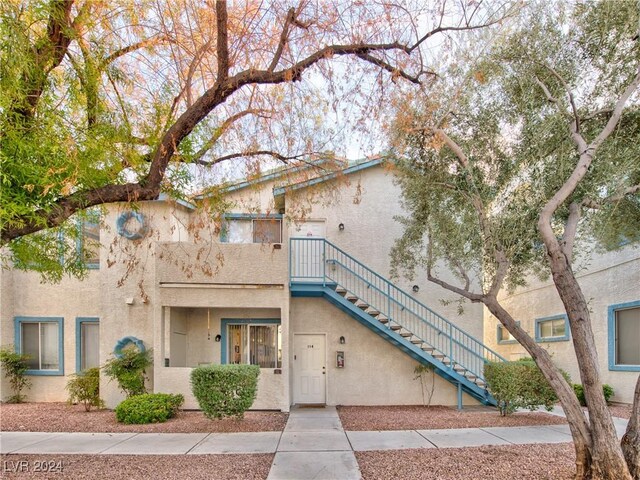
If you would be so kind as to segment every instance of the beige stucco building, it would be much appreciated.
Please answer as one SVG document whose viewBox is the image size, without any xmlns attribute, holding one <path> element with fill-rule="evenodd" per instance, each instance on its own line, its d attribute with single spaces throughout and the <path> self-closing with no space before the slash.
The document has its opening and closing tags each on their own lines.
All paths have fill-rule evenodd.
<svg viewBox="0 0 640 480">
<path fill-rule="evenodd" d="M 456 296 L 427 281 L 425 277 L 389 282 L 389 251 L 403 228 L 393 217 L 402 213 L 400 189 L 393 180 L 393 168 L 378 157 L 330 169 L 307 166 L 279 170 L 223 189 L 224 210 L 214 216 L 193 205 L 164 199 L 140 204 L 134 212 L 125 204 L 107 206 L 99 225 L 100 252 L 86 280 L 64 279 L 59 285 L 41 284 L 36 273 L 2 270 L 0 301 L 1 344 L 12 344 L 32 354 L 32 388 L 27 392 L 29 401 L 64 401 L 67 375 L 109 359 L 117 345 L 135 342 L 153 350 L 154 366 L 148 373 L 150 391 L 185 394 L 185 408 L 198 408 L 188 385 L 192 368 L 211 363 L 251 363 L 261 365 L 257 400 L 252 408 L 287 410 L 294 404 L 364 405 L 371 404 L 422 404 L 424 395 L 413 370 L 421 363 L 433 366 L 437 374 L 432 404 L 457 405 L 491 401 L 481 377 L 484 359 L 521 356 L 521 347 L 496 340 L 496 322 L 477 304 L 469 304 L 462 315 L 457 313 Z M 604 379 L 616 388 L 616 401 L 630 401 L 635 373 L 608 369 L 607 309 L 613 305 L 631 305 L 622 309 L 636 312 L 632 302 L 640 300 L 639 251 L 629 248 L 620 253 L 601 256 L 584 272 L 585 288 L 592 299 Z M 563 312 L 549 283 L 536 285 L 503 299 L 524 324 Z M 562 367 L 575 374 L 569 342 L 549 343 Z M 124 397 L 115 384 L 102 377 L 100 394 L 111 408 Z M 2 398 L 8 396 L 8 384 L 2 378 Z"/>
</svg>

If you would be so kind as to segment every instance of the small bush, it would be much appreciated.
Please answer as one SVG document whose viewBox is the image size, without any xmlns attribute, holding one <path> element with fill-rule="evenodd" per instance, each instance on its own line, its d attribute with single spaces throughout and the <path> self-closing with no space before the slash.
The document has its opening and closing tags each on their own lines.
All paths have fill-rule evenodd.
<svg viewBox="0 0 640 480">
<path fill-rule="evenodd" d="M 542 405 L 550 411 L 557 400 L 557 396 L 544 377 L 541 371 L 531 358 L 516 361 L 503 363 L 489 363 L 485 365 L 484 373 L 488 385 L 488 389 L 497 401 L 500 414 L 504 416 L 513 412 L 518 408 L 528 408 L 533 410 Z"/>
<path fill-rule="evenodd" d="M 100 397 L 99 389 L 100 373 L 100 369 L 96 367 L 84 371 L 77 374 L 73 374 L 67 383 L 66 388 L 69 393 L 69 403 L 83 403 L 86 411 L 90 411 L 91 407 L 104 408 L 104 403 Z"/>
<path fill-rule="evenodd" d="M 6 399 L 8 403 L 20 403 L 24 402 L 26 397 L 22 395 L 22 391 L 31 386 L 31 382 L 26 376 L 26 372 L 29 368 L 27 363 L 30 357 L 28 355 L 15 352 L 13 346 L 8 346 L 0 349 L 0 363 L 14 393 Z"/>
<path fill-rule="evenodd" d="M 151 393 L 133 396 L 125 400 L 118 405 L 115 410 L 117 422 L 128 424 L 137 424 L 160 423 L 164 422 L 168 419 L 174 417 L 177 412 L 184 402 L 184 397 L 180 394 Z"/>
<path fill-rule="evenodd" d="M 145 380 L 146 369 L 152 365 L 152 350 L 139 351 L 137 348 L 128 348 L 123 350 L 121 358 L 115 357 L 110 358 L 105 364 L 103 371 L 111 380 L 115 379 L 121 389 L 127 397 L 144 394 L 146 393 Z"/>
<path fill-rule="evenodd" d="M 205 415 L 209 418 L 221 418 L 229 416 L 242 417 L 245 411 L 250 408 L 255 399 L 257 390 L 257 381 L 260 371 L 257 365 L 208 365 L 195 368 L 191 374 L 191 384 L 193 393 Z"/>
<path fill-rule="evenodd" d="M 581 406 L 586 406 L 586 400 L 583 385 L 579 384 L 572 384 L 573 388 L 576 395 L 579 401 Z M 609 403 L 610 398 L 613 396 L 614 392 L 613 388 L 607 384 L 603 384 L 603 394 L 607 403 Z"/>
</svg>

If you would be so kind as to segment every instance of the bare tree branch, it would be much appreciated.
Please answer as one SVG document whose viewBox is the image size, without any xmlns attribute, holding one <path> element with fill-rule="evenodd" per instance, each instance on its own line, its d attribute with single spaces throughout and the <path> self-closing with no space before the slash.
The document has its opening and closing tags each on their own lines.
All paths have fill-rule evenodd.
<svg viewBox="0 0 640 480">
<path fill-rule="evenodd" d="M 392 75 L 392 81 L 394 81 L 394 77 L 399 76 L 406 79 L 412 83 L 419 85 L 421 82 L 419 78 L 422 73 L 428 74 L 436 77 L 436 73 L 431 71 L 425 72 L 421 72 L 415 76 L 409 74 L 401 69 L 394 67 L 388 63 L 381 59 L 375 57 L 367 53 L 363 53 L 356 55 L 360 58 L 369 62 L 391 73 Z"/>
<path fill-rule="evenodd" d="M 216 0 L 216 16 L 217 38 L 217 43 L 216 47 L 217 51 L 218 73 L 218 81 L 221 82 L 227 78 L 229 73 L 229 53 L 228 49 L 227 8 L 226 0 Z"/>
<path fill-rule="evenodd" d="M 427 255 L 427 260 L 426 271 L 428 280 L 440 286 L 464 297 L 475 303 L 482 303 L 484 299 L 484 295 L 469 291 L 469 282 L 467 276 L 465 288 L 461 288 L 451 284 L 437 277 L 432 274 L 433 258 L 433 252 L 431 236 L 428 234 Z"/>
<path fill-rule="evenodd" d="M 231 159 L 258 156 L 270 156 L 286 164 L 291 160 L 299 159 L 307 155 L 307 153 L 289 156 L 282 155 L 278 152 L 269 150 L 255 150 L 224 155 L 208 161 L 199 160 L 195 162 L 200 165 L 207 166 L 211 166 Z"/>
<path fill-rule="evenodd" d="M 289 27 L 294 20 L 295 16 L 295 10 L 292 6 L 288 11 L 285 20 L 277 48 L 272 60 L 267 70 L 273 72 L 277 66 L 279 62 L 283 52 L 285 46 L 288 40 L 289 31 Z"/>
<path fill-rule="evenodd" d="M 194 156 L 194 162 L 201 164 L 208 164 L 208 162 L 201 162 L 202 157 L 210 150 L 229 127 L 238 120 L 248 115 L 257 115 L 267 113 L 269 110 L 259 109 L 248 109 L 237 113 L 226 119 L 220 126 L 216 128 L 214 133 L 212 136 L 201 148 Z"/>
<path fill-rule="evenodd" d="M 162 35 L 158 35 L 127 46 L 117 50 L 106 57 L 102 60 L 99 68 L 102 70 L 116 60 L 121 57 L 127 54 L 140 49 L 156 45 L 161 43 L 167 41 L 166 37 Z"/>
</svg>

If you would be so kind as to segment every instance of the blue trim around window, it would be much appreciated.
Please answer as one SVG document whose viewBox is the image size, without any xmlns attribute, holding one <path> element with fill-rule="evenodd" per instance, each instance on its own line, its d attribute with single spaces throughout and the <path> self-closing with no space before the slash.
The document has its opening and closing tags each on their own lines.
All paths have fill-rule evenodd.
<svg viewBox="0 0 640 480">
<path fill-rule="evenodd" d="M 256 219 L 274 219 L 283 220 L 283 214 L 263 214 L 241 213 L 225 213 L 222 218 L 222 223 L 220 231 L 220 243 L 228 243 L 228 221 L 233 220 L 244 220 L 248 221 Z"/>
<path fill-rule="evenodd" d="M 557 315 L 535 319 L 535 341 L 539 343 L 555 342 L 562 341 L 568 341 L 570 338 L 570 329 L 567 314 L 559 314 Z M 540 329 L 539 324 L 548 321 L 557 320 L 560 319 L 564 319 L 565 325 L 565 335 L 557 337 L 542 337 L 540 334 Z"/>
<path fill-rule="evenodd" d="M 76 373 L 81 373 L 81 361 L 82 355 L 81 348 L 82 344 L 81 337 L 81 327 L 83 323 L 99 323 L 99 318 L 95 317 L 76 317 L 76 326 L 75 324 L 76 332 Z"/>
<path fill-rule="evenodd" d="M 634 301 L 625 303 L 610 305 L 608 308 L 608 355 L 609 371 L 633 371 L 635 372 L 640 371 L 640 365 L 619 365 L 615 363 L 615 312 L 621 310 L 640 307 L 640 301 Z"/>
<path fill-rule="evenodd" d="M 22 349 L 21 340 L 22 333 L 21 330 L 22 323 L 58 323 L 58 350 L 59 370 L 28 370 L 24 373 L 28 375 L 41 376 L 59 376 L 64 375 L 64 321 L 63 317 L 31 317 L 19 316 L 14 318 L 15 337 L 15 351 L 20 354 Z"/>
<path fill-rule="evenodd" d="M 500 345 L 516 344 L 518 343 L 516 339 L 508 340 L 502 340 L 501 337 L 500 333 L 500 329 L 503 328 L 505 332 L 509 333 L 507 329 L 500 323 L 499 322 L 496 328 L 496 335 L 497 343 Z M 516 324 L 520 326 L 520 321 L 517 321 Z"/>
<path fill-rule="evenodd" d="M 272 324 L 281 325 L 281 319 L 271 318 L 249 319 L 245 318 L 239 319 L 228 318 L 226 319 L 221 319 L 221 364 L 227 364 L 227 327 L 230 325 L 264 324 Z"/>
</svg>

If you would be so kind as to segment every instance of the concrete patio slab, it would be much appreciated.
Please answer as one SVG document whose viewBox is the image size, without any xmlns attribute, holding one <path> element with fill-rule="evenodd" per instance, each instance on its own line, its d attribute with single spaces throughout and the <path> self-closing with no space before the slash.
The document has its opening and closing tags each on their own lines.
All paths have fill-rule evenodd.
<svg viewBox="0 0 640 480">
<path fill-rule="evenodd" d="M 169 454 L 185 454 L 210 434 L 204 433 L 197 434 L 179 433 L 140 433 L 131 438 L 125 440 L 103 451 L 102 454 L 133 454 L 131 455 L 154 454 L 160 455 Z"/>
<path fill-rule="evenodd" d="M 435 446 L 415 431 L 348 431 L 346 433 L 354 451 L 388 450 L 418 448 L 435 448 Z"/>
<path fill-rule="evenodd" d="M 250 432 L 248 433 L 229 433 L 211 434 L 187 453 L 190 454 L 228 454 L 235 453 L 275 453 L 281 436 L 281 432 Z"/>
<path fill-rule="evenodd" d="M 313 417 L 299 416 L 293 416 L 288 419 L 285 429 L 285 432 L 302 432 L 325 431 L 342 431 L 342 426 L 340 420 L 337 416 L 335 418 L 328 416 Z"/>
<path fill-rule="evenodd" d="M 53 437 L 34 444 L 25 446 L 12 453 L 38 454 L 97 454 L 120 443 L 136 435 L 135 433 L 83 433 L 75 432 L 73 433 L 60 433 Z"/>
<path fill-rule="evenodd" d="M 0 453 L 5 454 L 13 452 L 17 450 L 46 440 L 59 435 L 61 433 L 43 432 L 0 432 Z"/>
<path fill-rule="evenodd" d="M 463 428 L 461 429 L 448 429 L 418 430 L 417 432 L 429 441 L 439 448 L 471 447 L 475 446 L 494 445 L 509 445 L 509 442 L 490 433 L 477 428 Z"/>
<path fill-rule="evenodd" d="M 303 479 L 326 480 L 358 480 L 362 477 L 355 456 L 351 450 L 342 452 L 316 452 L 312 454 L 304 452 L 277 452 L 268 476 L 268 480 L 298 480 Z"/>
<path fill-rule="evenodd" d="M 568 434 L 561 431 L 544 426 L 530 426 L 528 427 L 491 427 L 481 428 L 485 431 L 501 438 L 511 443 L 518 444 L 558 443 L 572 442 L 572 437 Z"/>
<path fill-rule="evenodd" d="M 293 452 L 342 451 L 347 450 L 351 450 L 351 447 L 344 432 L 340 431 L 317 431 L 289 432 L 285 430 L 283 434 L 278 447 L 278 451 Z"/>
</svg>

